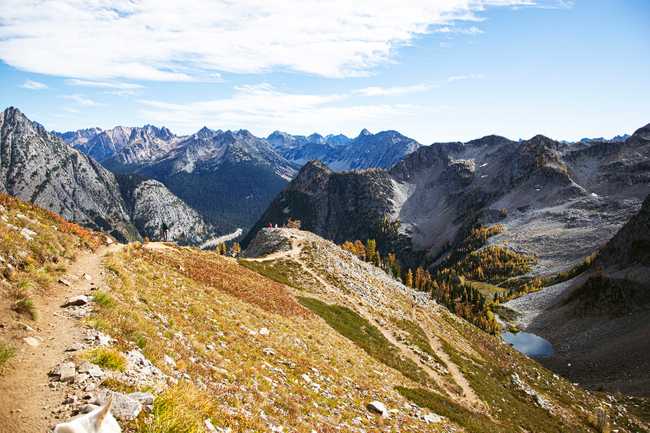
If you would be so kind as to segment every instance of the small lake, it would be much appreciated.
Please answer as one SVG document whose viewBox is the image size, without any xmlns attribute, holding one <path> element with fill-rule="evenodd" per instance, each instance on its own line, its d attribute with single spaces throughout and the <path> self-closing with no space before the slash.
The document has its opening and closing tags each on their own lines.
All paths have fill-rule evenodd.
<svg viewBox="0 0 650 433">
<path fill-rule="evenodd" d="M 532 358 L 545 358 L 553 355 L 554 350 L 550 342 L 543 338 L 531 333 L 523 332 L 512 333 L 510 332 L 503 332 L 501 335 L 504 340 L 505 341 L 510 344 L 517 350 L 527 355 Z"/>
</svg>

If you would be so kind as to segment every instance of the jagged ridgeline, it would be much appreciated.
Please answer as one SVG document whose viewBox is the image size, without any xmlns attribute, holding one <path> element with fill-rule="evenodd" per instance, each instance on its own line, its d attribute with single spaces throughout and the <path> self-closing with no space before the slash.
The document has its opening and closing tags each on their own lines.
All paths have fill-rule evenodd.
<svg viewBox="0 0 650 433">
<path fill-rule="evenodd" d="M 374 240 L 383 262 L 389 262 L 388 253 L 395 253 L 400 265 L 402 281 L 406 282 L 408 273 L 423 275 L 416 287 L 429 291 L 452 309 L 488 330 L 493 329 L 494 323 L 485 307 L 489 302 L 499 302 L 572 277 L 587 269 L 593 256 L 639 208 L 650 189 L 650 138 L 646 127 L 621 140 L 566 143 L 539 136 L 518 143 L 495 135 L 464 143 L 441 143 L 419 148 L 388 170 L 374 169 L 339 173 L 316 161 L 308 162 L 283 192 L 278 195 L 243 242 L 250 242 L 257 230 L 270 224 L 283 224 L 290 219 L 301 221 L 302 227 L 337 243 Z"/>
<path fill-rule="evenodd" d="M 121 241 L 138 240 L 144 237 L 195 244 L 202 242 L 211 236 L 214 230 L 201 216 L 168 190 L 162 183 L 137 177 L 125 178 L 120 184 L 114 174 L 94 160 L 68 145 L 55 135 L 48 132 L 39 124 L 31 121 L 16 108 L 7 108 L 0 116 L 0 192 L 4 192 L 46 208 L 68 219 L 93 229 L 105 231 Z M 88 133 L 79 135 L 84 138 Z"/>
<path fill-rule="evenodd" d="M 0 390 L 6 402 L 0 411 L 2 425 L 20 431 L 14 408 L 26 414 L 41 413 L 33 422 L 40 432 L 72 416 L 88 403 L 112 395 L 114 413 L 123 430 L 144 433 L 223 431 L 370 431 L 506 433 L 537 432 L 649 431 L 633 401 L 587 392 L 545 369 L 501 341 L 449 313 L 425 293 L 406 287 L 382 270 L 312 233 L 286 228 L 261 230 L 239 261 L 197 249 L 158 243 L 106 244 L 108 238 L 69 223 L 54 214 L 5 195 L 0 195 L 0 293 L 3 329 L 0 339 Z M 47 340 L 47 359 L 38 351 Z M 43 400 L 53 409 L 42 415 Z M 17 350 L 24 344 L 32 345 L 30 350 Z M 35 389 L 26 395 L 25 386 Z"/>
</svg>

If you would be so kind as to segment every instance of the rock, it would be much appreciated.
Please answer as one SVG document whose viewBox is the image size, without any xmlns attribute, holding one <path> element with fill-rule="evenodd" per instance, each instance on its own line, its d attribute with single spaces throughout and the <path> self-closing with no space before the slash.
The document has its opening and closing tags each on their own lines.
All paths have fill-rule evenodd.
<svg viewBox="0 0 650 433">
<path fill-rule="evenodd" d="M 217 430 L 210 420 L 211 419 L 205 419 L 204 424 L 207 432 L 210 433 L 217 433 Z"/>
<path fill-rule="evenodd" d="M 270 333 L 269 329 L 265 327 L 263 327 L 258 331 L 260 336 L 268 336 Z"/>
<path fill-rule="evenodd" d="M 105 374 L 102 369 L 98 366 L 89 362 L 85 361 L 78 367 L 78 373 L 87 373 L 90 377 L 100 378 L 104 376 Z"/>
<path fill-rule="evenodd" d="M 105 238 L 105 242 L 108 246 L 109 245 L 113 244 L 113 240 L 110 237 L 106 236 Z"/>
<path fill-rule="evenodd" d="M 72 284 L 69 280 L 62 278 L 61 277 L 58 281 L 59 283 L 65 285 L 63 286 L 71 287 L 72 285 Z"/>
<path fill-rule="evenodd" d="M 262 349 L 263 354 L 269 356 L 273 356 L 275 355 L 275 351 L 271 348 L 267 348 L 269 347 Z"/>
<path fill-rule="evenodd" d="M 79 295 L 71 298 L 66 301 L 61 307 L 65 308 L 73 306 L 82 306 L 87 304 L 90 302 L 90 298 L 87 296 L 83 295 Z"/>
<path fill-rule="evenodd" d="M 382 403 L 378 401 L 372 401 L 367 405 L 367 409 L 371 412 L 378 414 L 382 416 L 386 416 L 388 413 L 386 406 Z"/>
<path fill-rule="evenodd" d="M 85 273 L 84 273 L 82 277 L 87 281 L 91 281 L 92 279 L 92 278 L 89 274 Z"/>
<path fill-rule="evenodd" d="M 146 392 L 133 392 L 135 393 L 130 393 L 129 396 L 130 397 L 138 401 L 143 405 L 153 405 L 155 396 L 154 398 L 153 394 Z"/>
<path fill-rule="evenodd" d="M 433 424 L 438 423 L 443 421 L 443 417 L 437 414 L 433 413 L 428 413 L 430 414 L 424 415 L 423 420 L 428 424 Z"/>
<path fill-rule="evenodd" d="M 73 362 L 65 362 L 61 364 L 51 372 L 52 375 L 58 378 L 59 381 L 71 383 L 74 382 L 76 374 L 75 365 Z"/>
<path fill-rule="evenodd" d="M 164 359 L 163 357 L 165 364 L 173 368 L 177 367 L 174 359 L 167 355 L 164 355 Z"/>
<path fill-rule="evenodd" d="M 34 348 L 39 346 L 41 342 L 38 338 L 32 337 L 26 337 L 22 339 L 25 343 Z"/>
<path fill-rule="evenodd" d="M 25 227 L 20 230 L 20 234 L 28 241 L 30 241 L 34 238 L 33 237 L 37 235 L 37 233 Z"/>
<path fill-rule="evenodd" d="M 100 394 L 98 400 L 103 405 L 108 400 L 109 396 L 112 396 L 113 403 L 111 411 L 115 417 L 121 420 L 127 421 L 135 419 L 139 415 L 142 410 L 142 404 L 137 400 L 125 394 L 108 390 L 103 390 Z"/>
<path fill-rule="evenodd" d="M 84 348 L 83 344 L 79 343 L 74 343 L 74 344 L 66 349 L 64 350 L 67 352 L 73 352 L 83 350 Z"/>
</svg>

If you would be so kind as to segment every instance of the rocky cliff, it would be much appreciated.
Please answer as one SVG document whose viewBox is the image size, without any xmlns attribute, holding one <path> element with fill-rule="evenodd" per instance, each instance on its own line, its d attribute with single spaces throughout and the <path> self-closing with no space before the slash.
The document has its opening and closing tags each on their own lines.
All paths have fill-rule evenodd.
<svg viewBox="0 0 650 433">
<path fill-rule="evenodd" d="M 93 228 L 106 231 L 123 240 L 132 240 L 140 237 L 132 223 L 113 174 L 92 159 L 67 145 L 58 138 L 48 132 L 39 124 L 31 121 L 16 108 L 10 107 L 0 114 L 0 190 L 50 210 L 68 219 Z"/>
<path fill-rule="evenodd" d="M 122 192 L 134 224 L 142 236 L 154 240 L 177 242 L 181 244 L 199 244 L 203 242 L 212 234 L 213 230 L 197 212 L 172 193 L 160 182 L 153 180 L 121 175 L 118 178 Z"/>
</svg>

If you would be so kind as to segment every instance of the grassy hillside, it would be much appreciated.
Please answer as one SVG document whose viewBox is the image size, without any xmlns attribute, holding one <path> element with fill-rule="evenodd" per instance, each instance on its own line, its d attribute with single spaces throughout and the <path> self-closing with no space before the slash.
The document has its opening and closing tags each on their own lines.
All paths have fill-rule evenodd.
<svg viewBox="0 0 650 433">
<path fill-rule="evenodd" d="M 330 243 L 302 231 L 277 230 L 291 239 L 292 249 L 273 260 L 245 259 L 242 263 L 208 252 L 152 244 L 143 246 L 135 244 L 107 259 L 111 302 L 88 321 L 91 325 L 117 338 L 116 348 L 123 352 L 136 345 L 171 378 L 169 387 L 157 398 L 152 414 L 133 421 L 129 427 L 138 432 L 201 432 L 206 418 L 218 427 L 242 431 L 449 431 L 450 427 L 472 432 L 585 432 L 598 431 L 594 426 L 596 409 L 602 407 L 621 431 L 634 431 L 630 423 L 636 422 L 633 416 L 620 417 L 597 396 L 583 391 L 549 372 L 501 342 L 452 315 L 448 311 L 414 293 Z M 374 414 L 365 407 L 375 400 L 383 402 L 390 412 L 384 416 Z M 444 418 L 434 424 L 424 417 L 435 412 Z"/>
</svg>

